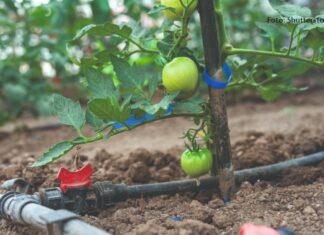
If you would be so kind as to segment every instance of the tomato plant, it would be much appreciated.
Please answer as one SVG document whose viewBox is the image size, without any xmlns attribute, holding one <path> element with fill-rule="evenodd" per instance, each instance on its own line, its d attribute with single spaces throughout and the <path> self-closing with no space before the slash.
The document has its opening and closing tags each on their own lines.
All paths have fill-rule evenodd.
<svg viewBox="0 0 324 235">
<path fill-rule="evenodd" d="M 279 18 L 302 18 L 313 17 L 310 9 L 277 1 L 270 1 L 272 7 L 263 11 L 264 15 L 260 15 L 261 1 L 240 1 L 238 8 L 233 8 L 235 1 L 189 0 L 180 0 L 181 5 L 171 5 L 171 1 L 163 1 L 157 6 L 141 6 L 149 22 L 142 22 L 141 14 L 137 14 L 138 1 L 125 1 L 125 5 L 136 12 L 133 16 L 126 9 L 122 14 L 129 17 L 127 24 L 117 23 L 118 18 L 104 23 L 86 25 L 66 44 L 70 60 L 80 68 L 82 83 L 88 90 L 89 99 L 86 107 L 81 107 L 80 103 L 57 94 L 52 96 L 51 101 L 52 112 L 56 115 L 59 121 L 74 128 L 77 134 L 75 139 L 63 141 L 55 145 L 35 162 L 33 166 L 42 166 L 50 163 L 59 158 L 76 146 L 108 138 L 158 120 L 180 117 L 191 117 L 195 125 L 185 132 L 184 136 L 189 155 L 195 156 L 199 150 L 210 151 L 213 158 L 211 174 L 219 174 L 217 167 L 231 169 L 231 157 L 224 91 L 208 88 L 204 82 L 199 82 L 199 75 L 205 70 L 215 79 L 221 80 L 221 71 L 216 71 L 226 61 L 232 69 L 233 78 L 226 91 L 233 91 L 247 87 L 258 91 L 265 100 L 273 100 L 283 93 L 300 91 L 304 87 L 295 87 L 292 83 L 292 78 L 314 67 L 324 68 L 323 43 L 318 42 L 318 38 L 323 36 L 323 23 L 308 23 L 296 24 L 290 23 L 279 25 L 267 24 L 265 16 L 269 10 Z M 189 175 L 198 176 L 210 168 L 210 161 L 206 161 L 201 168 L 197 169 L 186 163 L 182 165 Z M 255 20 L 247 23 L 249 29 L 236 19 L 244 13 Z M 86 124 L 91 125 L 96 133 L 92 136 L 85 136 L 81 130 Z M 198 1 L 201 27 L 194 10 Z M 248 31 L 246 38 L 237 34 L 237 30 Z M 165 16 L 175 12 L 178 18 Z M 88 50 L 90 43 L 93 50 Z M 207 16 L 206 12 L 213 14 Z"/>
</svg>

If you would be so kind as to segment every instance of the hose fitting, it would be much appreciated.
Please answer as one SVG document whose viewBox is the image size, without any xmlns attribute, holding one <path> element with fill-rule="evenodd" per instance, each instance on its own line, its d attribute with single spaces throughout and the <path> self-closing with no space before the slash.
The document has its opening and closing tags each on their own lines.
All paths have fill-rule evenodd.
<svg viewBox="0 0 324 235">
<path fill-rule="evenodd" d="M 22 194 L 15 192 L 9 192 L 0 198 L 0 217 L 6 219 L 14 220 L 22 223 L 26 223 L 25 222 L 22 217 L 22 211 L 26 205 L 32 203 L 36 204 L 40 204 L 40 200 L 38 196 L 36 195 L 28 195 Z"/>
</svg>

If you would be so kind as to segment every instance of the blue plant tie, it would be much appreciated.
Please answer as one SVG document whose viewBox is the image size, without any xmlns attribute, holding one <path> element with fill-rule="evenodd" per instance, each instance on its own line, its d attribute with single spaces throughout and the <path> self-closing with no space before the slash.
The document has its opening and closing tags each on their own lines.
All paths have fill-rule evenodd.
<svg viewBox="0 0 324 235">
<path fill-rule="evenodd" d="M 184 217 L 183 216 L 175 215 L 177 216 L 172 216 L 171 219 L 172 220 L 176 222 L 180 222 L 184 220 Z"/>
<path fill-rule="evenodd" d="M 294 235 L 296 234 L 292 231 L 286 228 L 281 227 L 276 230 L 281 234 L 279 235 Z"/>
<path fill-rule="evenodd" d="M 231 70 L 227 63 L 224 63 L 223 66 L 223 72 L 226 77 L 226 81 L 224 82 L 216 80 L 211 77 L 206 70 L 207 69 L 204 69 L 203 74 L 203 78 L 205 82 L 206 82 L 208 86 L 213 88 L 216 89 L 225 89 L 228 85 L 232 79 L 232 75 Z"/>
<path fill-rule="evenodd" d="M 223 199 L 224 205 L 229 205 L 230 204 L 230 200 L 229 200 L 225 198 Z"/>
<path fill-rule="evenodd" d="M 155 116 L 150 114 L 145 114 L 143 118 L 140 118 L 136 119 L 134 115 L 130 116 L 131 117 L 127 120 L 126 121 L 127 126 L 132 126 L 137 125 L 146 121 L 154 120 Z M 117 129 L 125 127 L 123 126 L 125 125 L 117 122 L 116 122 L 113 126 L 113 128 Z M 165 114 L 163 115 L 167 115 L 171 113 L 172 113 L 172 105 L 170 104 Z"/>
</svg>

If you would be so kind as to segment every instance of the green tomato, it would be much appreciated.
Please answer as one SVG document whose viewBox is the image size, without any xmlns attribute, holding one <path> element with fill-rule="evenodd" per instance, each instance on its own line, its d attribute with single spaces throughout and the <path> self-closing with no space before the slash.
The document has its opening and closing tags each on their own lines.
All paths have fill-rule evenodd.
<svg viewBox="0 0 324 235">
<path fill-rule="evenodd" d="M 192 177 L 198 177 L 207 173 L 212 169 L 213 161 L 212 155 L 210 151 L 206 148 L 196 151 L 192 151 L 188 150 L 184 151 L 181 157 L 181 166 L 184 172 L 188 175 Z"/>
<path fill-rule="evenodd" d="M 172 8 L 173 8 L 172 10 L 168 9 L 164 10 L 163 12 L 166 17 L 172 20 L 178 21 L 181 20 L 184 13 L 184 8 L 180 0 L 161 0 L 161 4 L 167 7 Z M 198 0 L 193 0 L 194 2 L 190 5 L 188 14 L 191 15 L 196 8 L 198 3 Z M 182 0 L 184 5 L 188 6 L 191 1 L 192 0 Z"/>
<path fill-rule="evenodd" d="M 168 93 L 180 92 L 179 98 L 184 98 L 182 99 L 188 98 L 192 96 L 196 90 L 198 83 L 198 78 L 199 76 L 198 69 L 194 61 L 187 57 L 177 57 L 170 62 L 164 66 L 162 73 L 162 82 Z"/>
</svg>

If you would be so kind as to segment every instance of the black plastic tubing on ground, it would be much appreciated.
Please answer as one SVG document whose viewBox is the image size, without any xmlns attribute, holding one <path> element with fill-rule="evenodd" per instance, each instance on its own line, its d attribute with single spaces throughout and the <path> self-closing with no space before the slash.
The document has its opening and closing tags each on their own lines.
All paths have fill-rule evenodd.
<svg viewBox="0 0 324 235">
<path fill-rule="evenodd" d="M 204 189 L 210 189 L 215 188 L 218 184 L 218 179 L 217 175 L 212 177 L 204 178 L 200 180 L 200 184 L 198 186 L 196 180 L 189 180 L 171 181 L 169 182 L 140 185 L 128 186 L 127 189 L 128 198 L 137 198 L 143 196 L 154 196 L 166 194 L 171 194 L 183 192 L 195 192 Z M 295 167 L 315 165 L 319 163 L 324 160 L 324 151 L 305 156 L 300 158 L 289 160 L 282 162 L 265 166 L 241 170 L 235 172 L 235 177 L 236 185 L 246 181 L 254 182 L 258 180 L 270 180 L 274 178 L 279 174 L 285 170 L 289 168 Z"/>
</svg>

